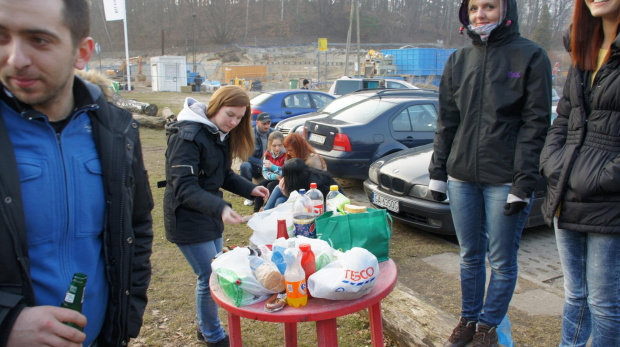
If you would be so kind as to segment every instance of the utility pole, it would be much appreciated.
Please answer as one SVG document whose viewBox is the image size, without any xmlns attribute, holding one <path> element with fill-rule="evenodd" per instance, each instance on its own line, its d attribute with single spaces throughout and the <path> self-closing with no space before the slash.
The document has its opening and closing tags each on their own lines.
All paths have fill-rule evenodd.
<svg viewBox="0 0 620 347">
<path fill-rule="evenodd" d="M 195 74 L 196 70 L 196 58 L 195 39 L 195 20 L 197 15 L 196 13 L 192 13 L 192 32 L 193 52 L 193 71 Z"/>
<path fill-rule="evenodd" d="M 360 7 L 359 0 L 356 0 L 356 7 L 357 35 L 357 49 L 356 54 L 357 58 L 358 76 L 359 78 L 360 76 L 361 69 L 360 60 L 360 20 L 359 15 Z"/>
<path fill-rule="evenodd" d="M 351 0 L 351 6 L 350 19 L 348 32 L 347 37 L 346 47 L 345 72 L 345 76 L 348 76 L 349 61 L 350 47 L 351 34 L 352 30 L 353 18 L 354 4 L 357 0 Z"/>
</svg>

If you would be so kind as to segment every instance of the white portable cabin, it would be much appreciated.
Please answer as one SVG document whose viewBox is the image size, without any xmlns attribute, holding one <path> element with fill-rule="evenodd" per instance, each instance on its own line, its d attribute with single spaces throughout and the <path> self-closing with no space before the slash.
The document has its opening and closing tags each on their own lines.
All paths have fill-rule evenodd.
<svg viewBox="0 0 620 347">
<path fill-rule="evenodd" d="M 186 56 L 158 56 L 150 58 L 151 69 L 152 91 L 173 91 L 180 92 L 182 86 L 187 86 L 187 79 Z"/>
</svg>

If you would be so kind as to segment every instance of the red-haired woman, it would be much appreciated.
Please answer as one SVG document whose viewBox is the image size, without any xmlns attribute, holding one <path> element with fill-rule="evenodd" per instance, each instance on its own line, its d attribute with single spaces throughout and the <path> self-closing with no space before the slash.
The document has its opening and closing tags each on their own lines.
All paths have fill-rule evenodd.
<svg viewBox="0 0 620 347">
<path fill-rule="evenodd" d="M 323 159 L 307 142 L 302 136 L 296 133 L 290 133 L 284 140 L 284 146 L 286 150 L 287 160 L 294 158 L 302 159 L 308 167 L 320 170 L 327 170 L 327 165 Z M 286 192 L 285 184 L 285 180 L 280 180 L 279 186 L 274 188 L 269 199 L 268 200 L 263 209 L 268 210 L 286 201 L 288 196 L 282 192 Z"/>
<path fill-rule="evenodd" d="M 591 335 L 593 346 L 620 346 L 620 54 L 620 0 L 597 1 L 589 0 L 576 0 L 572 28 L 566 42 L 572 57 L 572 64 L 557 111 L 558 115 L 549 132 L 541 157 L 541 171 L 548 181 L 548 191 L 543 208 L 546 222 L 555 226 L 556 239 L 564 276 L 565 297 L 561 346 L 585 346 Z"/>
</svg>

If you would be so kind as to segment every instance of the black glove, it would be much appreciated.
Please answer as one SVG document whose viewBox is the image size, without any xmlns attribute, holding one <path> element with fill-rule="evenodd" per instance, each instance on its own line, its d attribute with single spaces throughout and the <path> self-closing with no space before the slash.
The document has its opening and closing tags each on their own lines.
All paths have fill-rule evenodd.
<svg viewBox="0 0 620 347">
<path fill-rule="evenodd" d="M 439 192 L 432 190 L 431 191 L 431 195 L 432 193 L 433 200 L 440 202 L 443 201 L 447 199 L 447 195 L 444 193 Z"/>
<path fill-rule="evenodd" d="M 527 203 L 523 201 L 516 201 L 518 202 L 506 203 L 504 206 L 505 211 L 504 214 L 506 216 L 510 216 L 517 213 L 522 211 L 527 205 L 529 203 Z"/>
</svg>

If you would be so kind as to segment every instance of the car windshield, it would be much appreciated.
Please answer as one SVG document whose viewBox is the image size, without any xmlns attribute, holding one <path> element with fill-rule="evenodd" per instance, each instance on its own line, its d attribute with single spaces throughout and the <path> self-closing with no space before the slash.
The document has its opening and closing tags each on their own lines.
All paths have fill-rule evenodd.
<svg viewBox="0 0 620 347">
<path fill-rule="evenodd" d="M 263 93 L 261 94 L 260 94 L 251 99 L 251 105 L 261 106 L 262 105 L 270 99 L 273 95 L 269 93 Z"/>
<path fill-rule="evenodd" d="M 332 115 L 332 119 L 353 123 L 366 123 L 395 105 L 395 103 L 384 99 L 373 98 L 352 106 Z"/>
<path fill-rule="evenodd" d="M 349 95 L 338 98 L 335 99 L 326 105 L 316 111 L 318 112 L 331 114 L 356 103 L 368 98 L 370 96 L 366 95 L 352 94 L 354 95 Z"/>
</svg>

